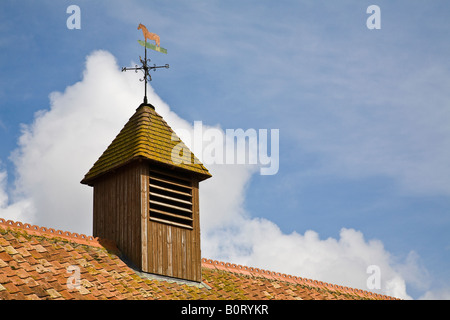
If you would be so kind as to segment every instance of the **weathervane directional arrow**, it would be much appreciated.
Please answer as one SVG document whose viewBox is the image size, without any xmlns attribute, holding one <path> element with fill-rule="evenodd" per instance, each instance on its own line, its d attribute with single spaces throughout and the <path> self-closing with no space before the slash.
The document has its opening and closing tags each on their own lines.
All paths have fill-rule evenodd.
<svg viewBox="0 0 450 320">
<path fill-rule="evenodd" d="M 138 29 L 142 29 L 145 40 L 146 41 L 138 40 L 139 43 L 144 46 L 145 50 L 145 58 L 143 59 L 139 57 L 142 66 L 138 67 L 136 64 L 134 68 L 130 68 L 124 67 L 122 68 L 122 72 L 130 70 L 135 70 L 136 73 L 139 69 L 143 71 L 144 75 L 143 79 L 140 79 L 140 81 L 145 81 L 145 91 L 143 104 L 148 104 L 147 97 L 147 82 L 152 80 L 149 70 L 155 70 L 159 68 L 169 68 L 169 64 L 165 64 L 164 66 L 156 66 L 155 63 L 152 67 L 148 64 L 151 60 L 147 58 L 147 48 L 163 53 L 167 54 L 167 50 L 159 46 L 160 42 L 160 39 L 158 35 L 153 33 L 150 33 L 144 25 L 139 24 Z M 150 44 L 152 43 L 147 43 L 147 39 L 155 41 L 156 45 Z"/>
</svg>

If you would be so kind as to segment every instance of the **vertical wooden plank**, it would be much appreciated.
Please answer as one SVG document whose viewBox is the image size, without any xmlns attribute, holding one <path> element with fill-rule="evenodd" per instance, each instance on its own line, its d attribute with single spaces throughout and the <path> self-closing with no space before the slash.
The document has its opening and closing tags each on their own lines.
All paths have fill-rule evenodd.
<svg viewBox="0 0 450 320">
<path fill-rule="evenodd" d="M 130 230 L 131 234 L 131 243 L 130 243 L 133 259 L 138 268 L 142 269 L 142 262 L 138 250 L 141 245 L 140 240 L 139 242 L 137 237 L 141 235 L 140 220 L 135 217 L 140 217 L 141 213 L 140 202 L 141 193 L 140 186 L 140 170 L 141 166 L 135 166 L 128 190 L 128 196 L 131 200 L 130 208 L 131 226 Z M 136 197 L 140 201 L 136 202 Z"/>
<path fill-rule="evenodd" d="M 135 235 L 133 247 L 135 248 L 135 254 L 136 260 L 142 271 L 143 269 L 143 263 L 147 264 L 147 259 L 143 260 L 142 257 L 142 244 L 141 240 L 142 236 L 142 227 L 141 223 L 143 223 L 141 216 L 142 216 L 142 210 L 144 210 L 141 206 L 141 189 L 142 191 L 141 182 L 141 177 L 143 173 L 142 170 L 143 166 L 142 164 L 136 169 L 136 174 L 134 178 L 134 190 L 132 191 L 134 196 L 134 226 L 135 224 L 134 233 Z M 145 248 L 147 248 L 147 243 L 145 243 Z M 148 232 L 145 232 L 147 237 Z M 146 253 L 143 254 L 146 256 Z M 146 228 L 146 224 L 144 228 Z M 147 231 L 146 229 L 143 230 Z"/>
<path fill-rule="evenodd" d="M 173 244 L 172 239 L 173 241 L 173 236 L 172 232 L 173 228 L 167 225 L 166 230 L 166 246 L 167 258 L 166 256 L 167 262 L 167 267 L 166 271 L 168 276 L 173 276 L 173 258 L 174 260 L 173 253 Z"/>
<path fill-rule="evenodd" d="M 107 209 L 107 207 L 105 205 L 107 196 L 106 191 L 103 186 L 102 182 L 100 182 L 99 185 L 100 191 L 102 195 L 101 200 L 101 205 L 99 202 L 99 210 L 101 213 L 100 217 L 101 223 L 101 227 L 99 227 L 99 232 L 101 235 L 101 237 L 106 238 L 105 232 L 105 228 L 104 227 L 106 223 L 105 218 L 106 220 L 105 212 Z"/>
<path fill-rule="evenodd" d="M 164 246 L 164 236 L 166 227 L 167 226 L 162 224 L 158 224 L 159 231 L 158 246 L 157 251 L 158 249 L 159 257 L 159 266 L 158 271 L 159 269 L 160 274 L 165 274 L 164 270 L 165 271 L 167 267 L 167 262 L 166 258 L 167 254 L 165 249 Z"/>
<path fill-rule="evenodd" d="M 111 184 L 108 189 L 107 187 L 108 197 L 108 206 L 107 204 L 108 212 L 107 210 L 106 215 L 107 221 L 106 226 L 111 226 L 110 228 L 106 227 L 105 229 L 108 233 L 108 238 L 113 240 L 117 243 L 117 239 L 115 238 L 115 234 L 114 229 L 116 226 L 114 222 L 115 213 L 114 206 L 112 202 L 113 200 L 114 202 L 114 192 L 116 184 L 114 180 L 111 180 L 110 183 Z"/>
<path fill-rule="evenodd" d="M 112 229 L 114 229 L 116 242 L 120 248 L 122 248 L 126 255 L 126 248 L 124 248 L 123 243 L 123 239 L 121 233 L 122 227 L 122 219 L 119 205 L 121 200 L 123 196 L 120 193 L 120 171 L 116 174 L 114 179 L 115 183 L 115 188 L 113 189 L 113 193 L 111 194 L 112 198 L 113 207 L 112 209 L 114 213 L 113 218 L 114 216 L 114 225 L 116 227 Z M 114 205 L 116 202 L 117 201 L 117 205 Z"/>
<path fill-rule="evenodd" d="M 123 188 L 123 204 L 122 208 L 124 217 L 124 242 L 128 255 L 129 259 L 135 263 L 133 252 L 132 241 L 132 231 L 133 225 L 131 215 L 133 208 L 133 203 L 132 198 L 129 193 L 129 188 L 132 186 L 134 173 L 134 169 L 135 165 L 134 164 L 129 166 L 129 168 L 126 173 L 128 174 L 122 176 L 123 185 L 122 190 Z"/>
<path fill-rule="evenodd" d="M 159 250 L 158 246 L 159 240 L 159 227 L 157 223 L 156 222 L 152 222 L 153 230 L 153 238 L 154 240 L 152 244 L 151 249 L 154 257 L 153 264 L 154 262 L 153 269 L 156 274 L 158 271 L 158 264 L 160 264 L 159 258 L 159 254 L 158 250 Z"/>
<path fill-rule="evenodd" d="M 105 230 L 104 234 L 107 239 L 115 240 L 111 231 L 111 229 L 106 227 L 106 226 L 110 225 L 112 228 L 111 212 L 111 201 L 110 203 L 111 194 L 110 196 L 111 190 L 114 186 L 113 182 L 110 182 L 108 188 L 105 188 L 106 195 L 107 199 L 106 198 L 105 208 L 107 209 L 105 213 Z"/>
<path fill-rule="evenodd" d="M 155 265 L 155 253 L 152 249 L 153 245 L 154 247 L 155 239 L 155 232 L 153 226 L 154 223 L 151 221 L 148 222 L 149 228 L 148 227 L 149 232 L 148 237 L 150 239 L 148 245 L 148 269 L 149 271 L 147 272 L 154 272 L 153 266 Z"/>
<path fill-rule="evenodd" d="M 176 232 L 176 247 L 177 245 L 176 252 L 176 265 L 175 267 L 177 271 L 178 275 L 178 277 L 184 277 L 183 269 L 182 264 L 183 249 L 182 246 L 182 235 L 184 231 L 182 228 L 175 228 Z"/>
<path fill-rule="evenodd" d="M 200 242 L 199 207 L 199 198 L 198 181 L 193 181 L 193 190 L 192 188 L 193 196 L 193 228 L 192 232 L 193 236 L 193 241 L 192 264 L 193 268 L 192 273 L 192 277 L 197 281 L 201 282 L 201 249 Z"/>
<path fill-rule="evenodd" d="M 128 172 L 130 170 L 125 169 L 120 171 L 121 172 L 118 178 L 118 185 L 119 183 L 117 198 L 119 198 L 121 203 L 118 214 L 120 218 L 120 232 L 121 230 L 120 237 L 121 245 L 125 252 L 128 259 L 130 258 L 128 249 L 127 232 L 128 223 L 125 209 L 128 204 L 128 200 L 125 193 L 125 184 L 128 180 L 124 174 L 124 172 Z"/>
<path fill-rule="evenodd" d="M 185 265 L 183 269 L 181 270 L 185 275 L 187 279 L 190 279 L 190 275 L 189 277 L 191 267 L 189 261 L 190 249 L 190 245 L 188 244 L 191 234 L 191 230 L 184 230 L 183 234 L 187 244 L 185 250 L 183 254 L 184 262 Z"/>
<path fill-rule="evenodd" d="M 172 227 L 172 258 L 172 267 L 173 271 L 172 272 L 176 277 L 180 277 L 178 262 L 179 260 L 179 240 L 178 242 L 179 237 L 178 236 L 180 228 L 178 227 Z"/>
<path fill-rule="evenodd" d="M 111 179 L 112 183 L 112 187 L 110 189 L 109 198 L 110 196 L 109 204 L 109 208 L 108 217 L 110 218 L 110 222 L 109 223 L 111 226 L 110 231 L 111 229 L 111 239 L 113 239 L 116 243 L 118 242 L 117 235 L 117 228 L 118 230 L 117 221 L 117 209 L 115 205 L 117 183 L 117 179 Z"/>
<path fill-rule="evenodd" d="M 169 262 L 168 258 L 167 241 L 166 237 L 167 237 L 169 227 L 167 225 L 163 224 L 161 224 L 162 233 L 161 236 L 161 244 L 162 258 L 163 274 L 167 275 L 168 267 L 168 262 Z"/>
<path fill-rule="evenodd" d="M 126 256 L 127 255 L 126 246 L 125 248 L 124 240 L 123 211 L 122 203 L 124 203 L 123 186 L 122 180 L 123 174 L 123 170 L 120 170 L 114 175 L 115 185 L 114 193 L 112 195 L 114 198 L 112 202 L 116 204 L 113 209 L 114 211 L 114 219 L 115 219 L 114 223 L 116 235 L 115 236 L 116 242 L 118 246 Z"/>
<path fill-rule="evenodd" d="M 176 245 L 176 249 L 174 250 L 174 254 L 176 257 L 176 261 L 175 259 L 174 266 L 175 270 L 177 270 L 178 277 L 183 277 L 183 270 L 181 262 L 183 253 L 182 250 L 183 250 L 181 240 L 183 231 L 182 228 L 175 228 L 174 230 L 176 235 L 175 240 Z"/>
<path fill-rule="evenodd" d="M 125 235 L 125 241 L 127 249 L 130 259 L 134 262 L 134 258 L 132 242 L 133 227 L 134 227 L 132 219 L 132 212 L 134 208 L 133 205 L 133 199 L 128 190 L 132 187 L 134 174 L 135 174 L 134 169 L 135 165 L 132 165 L 129 174 L 125 177 L 124 182 L 124 188 L 123 192 L 124 192 L 126 204 L 124 207 L 125 218 L 126 222 Z"/>
<path fill-rule="evenodd" d="M 186 230 L 180 230 L 180 263 L 179 267 L 180 269 L 180 273 L 185 277 L 187 277 L 188 276 L 186 266 L 187 268 L 187 262 L 186 258 L 187 254 L 186 252 L 187 248 L 186 243 L 186 234 L 190 231 Z"/>
<path fill-rule="evenodd" d="M 149 186 L 148 175 L 143 165 L 140 166 L 139 174 L 140 184 L 139 182 L 141 192 L 140 193 L 140 216 L 139 214 L 140 219 L 141 231 L 140 229 L 141 237 L 141 263 L 143 271 L 149 271 L 149 230 L 150 232 L 149 223 L 149 192 L 148 188 Z"/>
<path fill-rule="evenodd" d="M 153 272 L 157 273 L 158 271 L 157 267 L 159 262 L 158 260 L 159 256 L 158 247 L 158 232 L 159 234 L 158 224 L 154 222 L 152 222 L 153 242 L 151 246 L 151 249 L 153 253 L 153 269 L 152 267 Z"/>
<path fill-rule="evenodd" d="M 98 207 L 97 209 L 99 198 L 98 200 L 99 195 L 98 193 L 98 189 L 94 187 L 93 190 L 93 216 L 92 220 L 93 224 L 92 234 L 95 238 L 98 234 L 98 229 L 99 225 L 98 218 L 98 214 L 96 214 L 98 211 Z"/>
<path fill-rule="evenodd" d="M 94 230 L 94 236 L 97 237 L 101 237 L 103 230 L 103 204 L 105 195 L 102 189 L 102 185 L 103 184 L 99 183 L 94 186 L 95 189 L 94 194 L 95 199 L 94 202 L 95 205 L 94 210 L 94 219 L 97 223 Z"/>
<path fill-rule="evenodd" d="M 194 186 L 192 183 L 192 212 L 193 224 L 193 228 L 192 232 L 190 232 L 188 240 L 189 240 L 189 244 L 187 250 L 187 263 L 189 267 L 187 271 L 190 278 L 191 279 L 196 279 L 195 275 L 196 275 L 195 259 L 196 241 L 196 216 L 195 212 L 196 204 L 196 195 Z"/>
</svg>

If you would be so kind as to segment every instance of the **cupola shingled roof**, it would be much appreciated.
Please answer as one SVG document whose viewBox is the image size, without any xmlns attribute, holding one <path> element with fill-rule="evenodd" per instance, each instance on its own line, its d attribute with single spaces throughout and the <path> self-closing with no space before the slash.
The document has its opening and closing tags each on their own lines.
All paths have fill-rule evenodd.
<svg viewBox="0 0 450 320">
<path fill-rule="evenodd" d="M 181 147 L 174 150 L 189 150 L 161 116 L 157 113 L 152 105 L 142 103 L 120 132 L 104 152 L 85 176 L 81 183 L 85 184 L 89 184 L 96 178 L 106 173 L 131 162 L 133 160 L 141 158 L 171 167 L 194 173 L 202 180 L 212 176 L 208 171 L 192 152 L 188 155 L 172 152 L 177 145 Z M 174 164 L 172 157 L 176 160 Z"/>
</svg>

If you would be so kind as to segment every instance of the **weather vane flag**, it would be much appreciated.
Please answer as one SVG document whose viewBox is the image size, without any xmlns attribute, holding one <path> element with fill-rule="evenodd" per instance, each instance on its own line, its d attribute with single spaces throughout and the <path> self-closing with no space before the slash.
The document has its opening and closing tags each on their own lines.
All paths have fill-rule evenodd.
<svg viewBox="0 0 450 320">
<path fill-rule="evenodd" d="M 155 63 L 152 67 L 148 64 L 151 60 L 147 58 L 147 48 L 166 54 L 167 54 L 167 50 L 161 47 L 160 46 L 160 38 L 157 34 L 149 32 L 145 26 L 139 23 L 138 30 L 142 30 L 144 37 L 145 41 L 139 40 L 138 41 L 145 49 L 145 58 L 143 59 L 139 57 L 142 66 L 135 65 L 135 68 L 129 68 L 123 67 L 122 72 L 129 70 L 135 70 L 136 73 L 139 69 L 143 71 L 144 75 L 143 79 L 140 79 L 140 81 L 145 81 L 145 85 L 144 104 L 148 104 L 147 97 L 147 82 L 152 80 L 151 76 L 149 72 L 151 70 L 155 70 L 159 68 L 169 68 L 168 63 L 163 66 L 156 66 Z M 147 42 L 147 39 L 155 41 L 155 45 Z"/>
</svg>

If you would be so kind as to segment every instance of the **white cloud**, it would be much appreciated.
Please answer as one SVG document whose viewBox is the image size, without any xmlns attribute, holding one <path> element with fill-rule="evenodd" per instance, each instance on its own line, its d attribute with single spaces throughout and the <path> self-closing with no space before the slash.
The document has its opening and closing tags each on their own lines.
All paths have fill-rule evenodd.
<svg viewBox="0 0 450 320">
<path fill-rule="evenodd" d="M 239 264 L 259 267 L 265 269 L 341 285 L 372 291 L 405 299 L 411 298 L 406 291 L 406 281 L 401 272 L 408 270 L 410 277 L 416 268 L 416 261 L 396 262 L 380 241 L 374 240 L 366 241 L 361 232 L 351 229 L 343 228 L 340 233 L 340 238 L 319 239 L 319 234 L 311 230 L 307 231 L 302 235 L 295 232 L 284 235 L 277 225 L 265 219 L 254 218 L 250 219 L 241 216 L 223 228 L 208 230 L 203 243 L 203 251 L 208 256 L 215 256 L 219 260 L 231 261 Z M 369 288 L 367 282 L 372 273 L 367 273 L 367 268 L 372 265 L 379 266 L 381 278 L 379 288 Z M 419 274 L 415 273 L 416 282 L 423 277 Z"/>
<path fill-rule="evenodd" d="M 36 210 L 36 215 L 28 218 L 34 223 L 91 235 L 91 225 L 92 189 L 79 183 L 84 175 L 109 144 L 139 104 L 139 88 L 133 84 L 138 76 L 133 73 L 124 74 L 119 71 L 111 54 L 99 50 L 88 57 L 82 81 L 67 87 L 64 93 L 55 92 L 50 95 L 50 109 L 37 112 L 33 124 L 23 126 L 18 148 L 11 157 L 16 167 L 16 178 L 14 196 L 29 199 Z"/>
<path fill-rule="evenodd" d="M 26 198 L 11 200 L 9 195 L 7 191 L 7 171 L 0 171 L 0 217 L 17 221 L 27 221 L 34 216 L 35 210 L 33 207 L 31 200 Z"/>
<path fill-rule="evenodd" d="M 66 88 L 65 92 L 50 94 L 50 108 L 36 113 L 34 122 L 24 127 L 16 150 L 12 157 L 17 172 L 15 184 L 14 197 L 17 201 L 10 201 L 7 195 L 6 172 L 0 172 L 0 216 L 79 233 L 92 234 L 92 189 L 79 182 L 120 130 L 141 102 L 142 88 L 135 73 L 121 73 L 113 56 L 106 51 L 96 51 L 87 57 L 86 67 L 81 81 Z M 201 183 L 201 197 L 202 253 L 205 257 L 249 265 L 316 279 L 323 281 L 366 289 L 367 274 L 366 270 L 369 265 L 378 265 L 382 273 L 381 292 L 407 298 L 405 278 L 401 272 L 414 272 L 415 261 L 395 262 L 379 240 L 366 241 L 361 233 L 352 229 L 341 229 L 340 239 L 320 239 L 316 232 L 308 231 L 303 235 L 297 233 L 285 234 L 273 223 L 265 219 L 250 218 L 245 209 L 245 194 L 255 170 L 255 166 L 231 165 L 210 165 L 213 178 Z M 192 125 L 179 117 L 149 88 L 149 100 L 175 131 L 179 128 L 193 131 Z"/>
<path fill-rule="evenodd" d="M 418 299 L 425 300 L 450 300 L 450 289 L 437 289 L 439 290 L 428 291 L 422 296 Z"/>
</svg>

